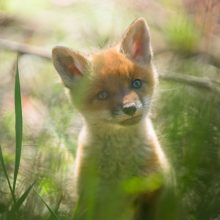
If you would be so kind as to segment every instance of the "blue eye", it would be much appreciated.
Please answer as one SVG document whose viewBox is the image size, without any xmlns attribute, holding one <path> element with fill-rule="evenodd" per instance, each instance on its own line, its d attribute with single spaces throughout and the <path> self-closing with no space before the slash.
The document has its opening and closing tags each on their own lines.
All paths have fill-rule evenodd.
<svg viewBox="0 0 220 220">
<path fill-rule="evenodd" d="M 132 81 L 132 87 L 136 89 L 140 89 L 142 86 L 142 81 L 140 79 L 136 79 Z"/>
<path fill-rule="evenodd" d="M 104 91 L 100 91 L 97 95 L 97 99 L 99 100 L 103 100 L 107 99 L 109 95 L 107 91 L 103 90 Z"/>
</svg>

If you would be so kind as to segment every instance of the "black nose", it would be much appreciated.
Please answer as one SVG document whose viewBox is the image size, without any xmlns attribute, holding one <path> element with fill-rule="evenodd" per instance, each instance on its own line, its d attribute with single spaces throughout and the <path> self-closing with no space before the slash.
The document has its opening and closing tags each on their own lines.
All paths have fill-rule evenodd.
<svg viewBox="0 0 220 220">
<path fill-rule="evenodd" d="M 128 115 L 130 116 L 134 115 L 137 109 L 135 105 L 136 104 L 131 104 L 133 105 L 124 105 L 123 108 L 123 112 Z"/>
</svg>

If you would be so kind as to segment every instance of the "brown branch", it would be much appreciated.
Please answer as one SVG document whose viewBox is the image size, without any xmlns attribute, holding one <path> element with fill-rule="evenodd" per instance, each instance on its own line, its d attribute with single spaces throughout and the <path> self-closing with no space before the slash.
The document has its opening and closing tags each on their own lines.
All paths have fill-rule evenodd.
<svg viewBox="0 0 220 220">
<path fill-rule="evenodd" d="M 29 54 L 33 55 L 47 59 L 51 59 L 51 55 L 50 52 L 39 47 L 32 46 L 26 45 L 28 44 L 20 43 L 4 39 L 0 39 L 0 47 L 4 49 L 9 50 L 20 53 L 21 54 Z"/>
<path fill-rule="evenodd" d="M 211 80 L 207 78 L 202 78 L 190 75 L 182 75 L 176 74 L 178 75 L 160 75 L 160 79 L 168 81 L 173 81 L 178 83 L 182 83 L 196 87 L 209 90 L 210 91 L 220 94 L 220 82 L 217 82 L 213 80 Z"/>
<path fill-rule="evenodd" d="M 219 94 L 220 94 L 220 82 L 216 82 L 207 78 L 202 78 L 190 75 L 178 75 L 174 74 L 170 75 L 160 75 L 160 79 L 168 81 L 173 81 L 175 82 L 189 85 L 215 92 Z M 38 47 L 30 46 L 26 44 L 22 43 L 18 43 L 16 42 L 3 39 L 0 39 L 0 47 L 4 48 L 5 49 L 20 53 L 21 54 L 29 54 L 37 56 L 44 58 L 48 60 L 51 60 L 51 55 L 48 51 Z M 165 50 L 166 51 L 162 51 L 162 53 L 167 51 Z"/>
<path fill-rule="evenodd" d="M 13 16 L 0 12 L 0 24 L 1 28 L 3 25 L 3 27 L 11 24 L 17 23 L 19 19 L 14 17 L 15 16 Z"/>
<path fill-rule="evenodd" d="M 182 52 L 175 49 L 169 49 L 163 48 L 165 49 L 161 49 L 154 52 L 154 56 L 156 56 L 163 55 L 167 53 L 180 54 L 178 55 L 182 58 L 196 58 L 201 58 L 207 62 L 207 63 L 212 65 L 218 68 L 220 68 L 220 57 L 217 57 L 216 55 L 203 51 L 190 52 L 186 53 L 180 53 Z"/>
</svg>

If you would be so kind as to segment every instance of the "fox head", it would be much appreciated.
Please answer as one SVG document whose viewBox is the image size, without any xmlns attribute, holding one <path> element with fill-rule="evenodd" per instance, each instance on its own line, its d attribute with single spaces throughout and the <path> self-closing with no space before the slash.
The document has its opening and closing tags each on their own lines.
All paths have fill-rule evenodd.
<svg viewBox="0 0 220 220">
<path fill-rule="evenodd" d="M 145 117 L 149 110 L 152 97 L 157 80 L 157 75 L 152 63 L 152 52 L 148 27 L 143 18 L 140 18 L 133 22 L 128 28 L 118 46 L 97 53 L 88 58 L 77 52 L 65 47 L 55 47 L 52 52 L 52 57 L 54 65 L 60 76 L 64 84 L 69 90 L 74 105 L 81 113 L 89 124 L 101 124 L 106 123 L 124 126 L 137 124 Z"/>
</svg>

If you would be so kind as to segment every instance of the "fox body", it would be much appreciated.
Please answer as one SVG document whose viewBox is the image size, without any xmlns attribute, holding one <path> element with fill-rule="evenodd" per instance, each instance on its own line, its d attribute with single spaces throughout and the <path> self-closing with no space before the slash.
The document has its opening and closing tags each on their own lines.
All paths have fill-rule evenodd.
<svg viewBox="0 0 220 220">
<path fill-rule="evenodd" d="M 121 220 L 145 219 L 142 214 L 147 210 L 142 211 L 144 203 L 150 206 L 154 203 L 154 199 L 162 187 L 162 184 L 152 189 L 145 188 L 140 190 L 137 183 L 135 189 L 130 189 L 133 182 L 150 179 L 156 175 L 163 176 L 168 172 L 169 166 L 164 153 L 161 148 L 149 117 L 149 113 L 152 99 L 157 82 L 157 73 L 152 62 L 152 52 L 148 26 L 143 19 L 138 19 L 129 26 L 121 41 L 116 47 L 104 50 L 89 57 L 86 57 L 66 47 L 55 47 L 53 50 L 53 62 L 65 85 L 69 90 L 72 101 L 74 105 L 82 115 L 84 121 L 82 130 L 79 136 L 74 175 L 75 175 L 76 205 L 74 219 L 79 220 L 93 219 L 96 220 L 110 220 L 114 219 Z"/>
</svg>

